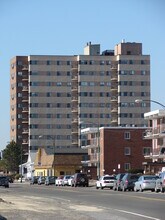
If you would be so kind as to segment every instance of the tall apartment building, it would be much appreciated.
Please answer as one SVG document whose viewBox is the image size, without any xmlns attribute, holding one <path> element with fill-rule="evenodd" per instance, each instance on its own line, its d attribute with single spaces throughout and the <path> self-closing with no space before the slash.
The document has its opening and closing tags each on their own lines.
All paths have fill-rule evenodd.
<svg viewBox="0 0 165 220">
<path fill-rule="evenodd" d="M 135 104 L 135 99 L 150 99 L 150 56 L 142 54 L 142 43 L 131 43 L 123 42 L 115 46 L 115 50 L 106 50 L 100 53 L 100 45 L 89 42 L 85 47 L 83 55 L 60 56 L 56 55 L 51 56 L 47 55 L 40 55 L 18 56 L 11 59 L 10 76 L 11 93 L 10 106 L 10 139 L 22 145 L 25 151 L 32 150 L 36 150 L 40 146 L 61 148 L 80 147 L 80 128 L 82 127 L 94 125 L 99 127 L 104 126 L 134 126 L 146 126 L 146 122 L 143 117 L 144 113 L 150 111 L 150 103 Z"/>
</svg>

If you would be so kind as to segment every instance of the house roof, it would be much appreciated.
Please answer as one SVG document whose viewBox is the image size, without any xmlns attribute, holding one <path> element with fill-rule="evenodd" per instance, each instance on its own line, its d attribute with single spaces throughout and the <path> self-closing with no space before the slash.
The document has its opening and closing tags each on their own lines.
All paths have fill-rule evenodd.
<svg viewBox="0 0 165 220">
<path fill-rule="evenodd" d="M 52 148 L 45 148 L 45 152 L 49 155 L 51 155 L 55 153 L 56 154 L 73 154 L 71 155 L 76 154 L 82 154 L 80 155 L 84 154 L 87 154 L 87 150 L 86 150 L 79 148 L 54 148 L 56 149 Z"/>
</svg>

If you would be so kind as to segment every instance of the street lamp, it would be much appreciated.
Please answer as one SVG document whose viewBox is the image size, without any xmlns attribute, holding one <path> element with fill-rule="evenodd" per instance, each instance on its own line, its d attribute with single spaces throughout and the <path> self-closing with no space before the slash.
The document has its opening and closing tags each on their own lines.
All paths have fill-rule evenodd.
<svg viewBox="0 0 165 220">
<path fill-rule="evenodd" d="M 91 124 L 97 126 L 97 140 L 98 154 L 97 169 L 97 176 L 99 180 L 100 176 L 100 135 L 99 128 L 99 124 L 97 124 L 93 122 L 86 121 L 84 122 L 80 122 L 80 124 L 86 124 L 84 123 L 89 124 Z"/>
<path fill-rule="evenodd" d="M 54 140 L 53 141 L 53 161 L 54 159 L 53 163 L 54 177 L 55 179 L 55 135 L 54 137 L 50 136 L 49 135 L 50 139 Z"/>
<path fill-rule="evenodd" d="M 22 183 L 22 143 L 21 145 L 21 167 L 20 165 L 21 171 L 21 178 L 20 183 Z"/>
<path fill-rule="evenodd" d="M 148 100 L 136 99 L 135 102 L 136 103 L 151 102 L 155 103 L 159 105 L 164 109 L 165 109 L 165 105 L 161 104 L 161 103 L 154 100 Z"/>
</svg>

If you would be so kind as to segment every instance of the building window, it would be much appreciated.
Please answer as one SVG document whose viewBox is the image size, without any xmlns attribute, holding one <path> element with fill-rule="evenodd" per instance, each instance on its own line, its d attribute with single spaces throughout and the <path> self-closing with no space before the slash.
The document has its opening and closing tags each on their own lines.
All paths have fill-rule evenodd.
<svg viewBox="0 0 165 220">
<path fill-rule="evenodd" d="M 33 65 L 37 65 L 38 64 L 37 60 L 30 60 L 30 64 Z"/>
<path fill-rule="evenodd" d="M 131 166 L 130 163 L 126 163 L 124 164 L 124 168 L 126 171 L 130 170 Z"/>
<path fill-rule="evenodd" d="M 19 76 L 22 76 L 22 72 L 17 72 L 18 77 Z"/>
<path fill-rule="evenodd" d="M 22 61 L 17 61 L 17 65 L 20 66 L 22 66 L 23 62 L 22 64 Z"/>
<path fill-rule="evenodd" d="M 51 114 L 47 114 L 47 118 L 52 118 L 52 115 Z"/>
<path fill-rule="evenodd" d="M 104 82 L 100 82 L 100 86 L 104 86 Z"/>
<path fill-rule="evenodd" d="M 102 60 L 101 62 L 100 60 L 100 65 L 104 65 L 105 63 L 106 62 Z"/>
<path fill-rule="evenodd" d="M 51 92 L 47 92 L 46 95 L 47 97 L 51 97 Z"/>
<path fill-rule="evenodd" d="M 131 155 L 131 151 L 130 147 L 125 147 L 124 150 L 124 155 Z"/>
<path fill-rule="evenodd" d="M 142 70 L 141 73 L 141 75 L 146 75 L 146 71 L 144 70 Z"/>
<path fill-rule="evenodd" d="M 144 96 L 142 97 L 146 96 L 146 92 L 141 92 L 141 96 Z"/>
<path fill-rule="evenodd" d="M 62 82 L 57 82 L 57 86 L 62 86 Z"/>
<path fill-rule="evenodd" d="M 144 156 L 149 155 L 150 155 L 151 151 L 151 147 L 144 147 L 143 150 L 143 155 L 146 155 Z"/>
<path fill-rule="evenodd" d="M 130 139 L 130 132 L 124 132 L 124 139 L 128 139 L 126 140 Z"/>
</svg>

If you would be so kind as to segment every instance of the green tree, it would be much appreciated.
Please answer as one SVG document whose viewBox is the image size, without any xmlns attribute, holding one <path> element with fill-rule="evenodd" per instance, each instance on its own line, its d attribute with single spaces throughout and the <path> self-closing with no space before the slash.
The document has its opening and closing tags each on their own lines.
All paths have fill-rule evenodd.
<svg viewBox="0 0 165 220">
<path fill-rule="evenodd" d="M 6 170 L 13 173 L 18 173 L 19 171 L 19 166 L 21 163 L 21 154 L 22 156 L 21 148 L 16 142 L 12 141 L 6 146 L 6 147 L 4 151 L 3 152 L 3 159 L 2 159 L 4 162 Z"/>
</svg>

